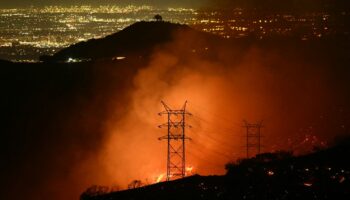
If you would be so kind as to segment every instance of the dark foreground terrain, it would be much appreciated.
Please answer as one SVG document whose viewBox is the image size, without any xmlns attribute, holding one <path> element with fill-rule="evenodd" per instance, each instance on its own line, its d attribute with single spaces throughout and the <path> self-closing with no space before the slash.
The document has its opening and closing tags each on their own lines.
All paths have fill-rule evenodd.
<svg viewBox="0 0 350 200">
<path fill-rule="evenodd" d="M 227 165 L 227 174 L 224 176 L 201 176 L 197 175 L 178 180 L 151 185 L 119 192 L 113 192 L 105 194 L 100 194 L 98 190 L 89 190 L 81 195 L 81 200 L 129 200 L 150 199 L 154 200 L 169 199 L 206 199 L 210 200 L 219 199 L 257 199 L 275 200 L 290 199 L 350 199 L 350 164 L 344 155 L 350 154 L 350 140 L 337 145 L 337 146 L 311 154 L 305 156 L 295 157 L 290 153 L 286 152 L 270 153 L 261 154 L 251 159 L 240 160 L 238 163 Z"/>
</svg>

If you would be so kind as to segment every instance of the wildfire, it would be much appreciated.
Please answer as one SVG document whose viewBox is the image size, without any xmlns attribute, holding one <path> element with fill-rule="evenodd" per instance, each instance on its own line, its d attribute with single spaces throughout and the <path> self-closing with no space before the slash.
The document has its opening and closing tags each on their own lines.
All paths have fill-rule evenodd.
<svg viewBox="0 0 350 200">
<path fill-rule="evenodd" d="M 157 177 L 156 182 L 157 183 L 161 182 L 163 179 L 165 175 L 164 173 L 162 174 L 161 174 Z"/>
<path fill-rule="evenodd" d="M 166 174 L 165 173 L 161 173 L 163 174 L 158 175 L 155 180 L 155 183 L 159 183 L 160 182 L 165 178 Z M 187 166 L 185 170 L 186 172 L 186 176 L 194 174 L 193 173 L 193 171 L 194 167 L 192 166 L 188 167 Z"/>
<path fill-rule="evenodd" d="M 193 166 L 189 167 L 186 167 L 186 175 L 192 175 L 193 173 L 192 174 L 193 170 Z"/>
</svg>

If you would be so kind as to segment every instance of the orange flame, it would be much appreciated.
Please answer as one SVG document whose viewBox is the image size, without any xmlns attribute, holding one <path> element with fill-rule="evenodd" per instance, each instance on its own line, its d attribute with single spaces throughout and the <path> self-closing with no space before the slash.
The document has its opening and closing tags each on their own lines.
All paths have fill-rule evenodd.
<svg viewBox="0 0 350 200">
<path fill-rule="evenodd" d="M 192 175 L 193 173 L 192 174 L 193 170 L 193 166 L 189 167 L 186 167 L 186 175 Z"/>
<path fill-rule="evenodd" d="M 158 183 L 162 181 L 166 175 L 167 174 L 163 173 L 159 175 L 158 175 L 155 180 L 155 183 Z M 192 166 L 188 167 L 186 167 L 186 176 L 188 175 L 192 175 L 193 173 L 193 171 L 194 167 Z"/>
<path fill-rule="evenodd" d="M 161 182 L 165 175 L 164 173 L 162 174 L 161 174 L 157 177 L 156 182 L 157 183 Z"/>
</svg>

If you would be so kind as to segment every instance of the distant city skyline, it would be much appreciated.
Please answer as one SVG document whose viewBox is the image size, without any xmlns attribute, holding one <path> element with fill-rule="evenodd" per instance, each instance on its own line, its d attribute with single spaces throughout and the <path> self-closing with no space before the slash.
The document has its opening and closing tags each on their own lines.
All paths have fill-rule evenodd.
<svg viewBox="0 0 350 200">
<path fill-rule="evenodd" d="M 148 5 L 159 8 L 170 7 L 201 8 L 232 8 L 232 7 L 248 8 L 261 9 L 266 11 L 281 10 L 290 10 L 294 11 L 301 10 L 337 10 L 350 11 L 350 1 L 346 0 L 286 0 L 282 1 L 278 0 L 267 0 L 263 1 L 259 0 L 102 0 L 98 1 L 92 0 L 62 0 L 58 1 L 54 0 L 0 0 L 0 8 L 24 8 L 32 6 L 38 7 L 49 6 L 58 6 L 89 5 L 93 6 L 106 5 L 114 5 L 118 6 L 133 5 Z"/>
<path fill-rule="evenodd" d="M 39 6 L 49 6 L 58 5 L 62 6 L 79 5 L 95 5 L 93 6 L 102 5 L 126 5 L 130 4 L 135 5 L 147 5 L 163 7 L 173 6 L 194 7 L 199 7 L 205 4 L 206 0 L 190 0 L 192 1 L 184 0 L 128 0 L 102 0 L 98 1 L 92 0 L 87 0 L 83 1 L 79 0 L 62 0 L 58 1 L 54 0 L 0 0 L 0 8 L 16 8 L 20 7 Z"/>
</svg>

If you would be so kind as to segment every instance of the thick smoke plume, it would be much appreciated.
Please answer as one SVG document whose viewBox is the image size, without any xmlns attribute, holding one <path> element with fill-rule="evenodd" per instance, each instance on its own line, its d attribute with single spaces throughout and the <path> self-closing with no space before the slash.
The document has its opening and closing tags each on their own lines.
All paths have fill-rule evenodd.
<svg viewBox="0 0 350 200">
<path fill-rule="evenodd" d="M 151 183 L 155 181 L 158 175 L 165 172 L 166 162 L 166 143 L 156 139 L 165 134 L 166 130 L 157 129 L 157 125 L 162 124 L 166 119 L 160 117 L 156 114 L 164 109 L 159 101 L 163 100 L 173 108 L 181 108 L 184 102 L 188 100 L 188 111 L 194 115 L 186 121 L 193 126 L 186 133 L 193 139 L 187 142 L 187 164 L 194 167 L 194 172 L 205 175 L 225 173 L 224 167 L 226 163 L 245 156 L 245 141 L 242 119 L 252 122 L 263 120 L 265 127 L 262 132 L 264 136 L 263 143 L 263 152 L 286 150 L 301 153 L 309 152 L 315 147 L 325 147 L 329 139 L 333 138 L 336 133 L 344 132 L 348 118 L 343 118 L 338 116 L 340 112 L 344 112 L 343 102 L 347 97 L 336 92 L 335 88 L 343 87 L 330 82 L 333 76 L 328 65 L 314 60 L 301 52 L 282 47 L 267 47 L 256 45 L 249 46 L 244 52 L 237 53 L 241 47 L 231 44 L 218 47 L 207 47 L 208 43 L 188 33 L 177 33 L 173 42 L 158 49 L 154 53 L 149 64 L 137 72 L 133 79 L 133 87 L 130 91 L 130 103 L 126 106 L 130 109 L 122 120 L 109 122 L 110 137 L 105 144 L 105 152 L 102 156 L 106 163 L 106 169 L 114 181 L 118 184 L 124 185 L 136 178 Z M 186 37 L 186 45 L 182 39 Z"/>
</svg>

